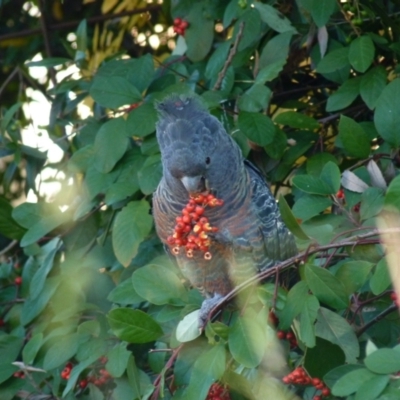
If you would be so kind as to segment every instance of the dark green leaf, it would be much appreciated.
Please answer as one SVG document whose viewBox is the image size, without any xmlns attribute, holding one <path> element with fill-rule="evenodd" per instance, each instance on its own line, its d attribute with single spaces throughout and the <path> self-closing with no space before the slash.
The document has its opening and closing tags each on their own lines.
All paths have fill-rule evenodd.
<svg viewBox="0 0 400 400">
<path fill-rule="evenodd" d="M 7 380 L 14 372 L 18 370 L 18 368 L 12 365 L 11 362 L 17 361 L 17 357 L 20 351 L 23 344 L 23 338 L 19 338 L 14 336 L 3 333 L 0 337 L 0 351 L 1 355 L 0 360 L 0 384 Z"/>
<path fill-rule="evenodd" d="M 345 352 L 346 360 L 349 363 L 355 362 L 360 352 L 358 340 L 350 324 L 342 317 L 336 313 L 325 308 L 321 307 L 318 312 L 318 316 L 315 328 L 316 335 L 337 345 Z"/>
<path fill-rule="evenodd" d="M 242 317 L 240 316 L 235 322 L 230 331 L 228 341 L 229 345 L 229 349 L 234 359 L 241 364 L 248 368 L 254 368 L 259 365 L 264 355 L 266 342 L 265 338 L 265 334 L 262 328 L 259 324 L 256 318 Z"/>
<path fill-rule="evenodd" d="M 214 34 L 214 21 L 205 14 L 202 3 L 194 3 L 190 10 L 190 11 L 186 18 L 190 25 L 185 34 L 185 38 L 188 48 L 186 53 L 189 59 L 194 62 L 200 61 L 204 59 L 210 50 L 213 42 Z"/>
<path fill-rule="evenodd" d="M 256 78 L 255 83 L 263 85 L 267 82 L 271 81 L 277 77 L 282 70 L 286 62 L 286 58 L 275 62 L 264 67 L 259 71 Z"/>
<path fill-rule="evenodd" d="M 300 325 L 299 334 L 300 340 L 304 343 L 307 348 L 311 348 L 315 346 L 316 342 L 314 324 L 317 317 L 318 310 L 320 306 L 318 299 L 314 296 L 310 295 L 307 298 L 303 309 L 300 314 Z"/>
<path fill-rule="evenodd" d="M 329 185 L 332 191 L 332 193 L 335 193 L 340 189 L 341 175 L 340 171 L 336 163 L 332 162 L 333 161 L 328 161 L 324 166 L 321 172 L 320 177 L 325 183 Z"/>
<path fill-rule="evenodd" d="M 239 109 L 242 111 L 253 112 L 257 112 L 266 109 L 269 103 L 272 94 L 271 90 L 267 87 L 259 84 L 255 84 L 249 88 L 240 98 L 238 102 Z"/>
<path fill-rule="evenodd" d="M 327 197 L 318 196 L 314 195 L 304 195 L 298 200 L 296 202 L 293 207 L 292 211 L 295 216 L 303 221 L 305 221 L 319 214 L 325 210 L 332 205 L 332 200 Z"/>
<path fill-rule="evenodd" d="M 339 48 L 331 51 L 323 58 L 322 58 L 317 67 L 317 72 L 322 73 L 330 73 L 335 72 L 340 70 L 347 64 L 349 64 L 348 57 L 349 52 L 349 48 L 345 47 L 343 48 Z"/>
<path fill-rule="evenodd" d="M 400 144 L 400 132 L 399 128 L 400 124 L 400 114 L 396 105 L 400 104 L 400 79 L 395 79 L 385 87 L 377 101 L 374 117 L 375 125 L 381 137 L 390 143 L 394 147 L 398 147 Z"/>
<path fill-rule="evenodd" d="M 211 55 L 206 67 L 205 74 L 208 79 L 211 79 L 218 75 L 222 70 L 228 56 L 229 51 L 231 46 L 231 41 L 226 41 L 221 43 Z"/>
<path fill-rule="evenodd" d="M 140 201 L 132 201 L 118 213 L 113 227 L 112 236 L 113 247 L 116 256 L 122 265 L 128 266 L 132 259 L 137 253 L 139 245 L 150 232 L 152 225 L 152 218 L 149 213 L 150 207 L 146 200 Z"/>
<path fill-rule="evenodd" d="M 296 29 L 292 26 L 290 21 L 275 8 L 267 4 L 263 4 L 257 1 L 254 5 L 257 10 L 259 11 L 262 21 L 268 25 L 274 30 L 280 33 L 289 31 L 296 32 Z"/>
<path fill-rule="evenodd" d="M 279 313 L 279 317 L 280 321 L 279 326 L 282 329 L 288 329 L 291 325 L 294 318 L 301 313 L 305 306 L 307 299 L 309 295 L 309 287 L 305 281 L 300 281 L 295 284 L 290 290 L 288 294 L 287 299 L 286 305 L 283 311 Z"/>
<path fill-rule="evenodd" d="M 235 25 L 235 29 L 233 33 L 233 37 L 236 37 L 240 26 L 243 22 L 244 26 L 243 34 L 238 47 L 238 51 L 242 51 L 251 45 L 258 38 L 260 34 L 261 23 L 260 14 L 253 8 L 251 8 L 246 10 L 238 20 Z"/>
<path fill-rule="evenodd" d="M 389 374 L 394 373 L 400 371 L 400 350 L 386 348 L 382 348 L 374 351 L 365 358 L 364 362 L 367 368 L 371 371 L 380 374 Z"/>
<path fill-rule="evenodd" d="M 113 377 L 121 377 L 125 371 L 127 367 L 129 358 L 132 354 L 126 348 L 126 343 L 117 343 L 107 354 L 108 360 L 106 366 L 107 369 Z"/>
<path fill-rule="evenodd" d="M 272 142 L 273 138 L 275 134 L 275 127 L 273 123 L 270 118 L 265 115 L 257 113 L 242 111 L 239 115 L 238 120 L 239 128 L 245 135 L 249 139 L 253 142 L 261 146 L 265 146 Z"/>
<path fill-rule="evenodd" d="M 307 129 L 312 130 L 319 129 L 320 125 L 315 119 L 304 114 L 297 112 L 291 111 L 287 111 L 279 114 L 274 120 L 274 122 L 280 124 L 289 126 L 293 128 L 303 129 Z"/>
<path fill-rule="evenodd" d="M 49 68 L 53 67 L 70 62 L 71 62 L 71 59 L 59 57 L 53 57 L 51 58 L 46 58 L 42 60 L 38 61 L 32 61 L 25 63 L 25 66 L 30 67 L 44 67 Z"/>
<path fill-rule="evenodd" d="M 362 384 L 376 377 L 376 375 L 364 368 L 360 368 L 349 372 L 340 378 L 335 383 L 332 388 L 332 393 L 336 396 L 347 396 L 355 392 L 360 388 Z"/>
<path fill-rule="evenodd" d="M 260 70 L 260 75 L 264 68 L 272 68 L 273 71 L 279 64 L 283 67 L 286 63 L 286 60 L 288 56 L 291 39 L 294 33 L 293 31 L 287 31 L 287 32 L 279 34 L 273 37 L 266 44 L 263 49 L 261 53 L 259 62 Z"/>
<path fill-rule="evenodd" d="M 289 230 L 297 237 L 304 240 L 308 240 L 309 238 L 307 235 L 300 226 L 289 207 L 284 197 L 280 195 L 279 202 L 279 206 L 280 212 L 285 223 Z"/>
<path fill-rule="evenodd" d="M 153 58 L 151 54 L 146 54 L 142 56 L 143 57 L 126 60 L 129 64 L 128 68 L 126 69 L 127 73 L 126 77 L 141 93 L 146 90 L 152 81 L 154 76 L 154 62 Z"/>
<path fill-rule="evenodd" d="M 373 217 L 377 216 L 381 211 L 383 207 L 384 201 L 383 190 L 375 187 L 372 187 L 367 189 L 362 193 L 361 200 L 360 214 L 361 220 L 366 220 Z"/>
<path fill-rule="evenodd" d="M 134 289 L 131 279 L 127 279 L 122 282 L 110 292 L 107 298 L 110 301 L 122 305 L 126 305 L 139 303 L 143 301 L 143 298 L 138 295 Z"/>
<path fill-rule="evenodd" d="M 14 213 L 13 208 L 9 202 L 4 198 L 0 196 L 0 234 L 1 234 L 8 238 L 18 240 L 24 235 L 26 231 L 17 223 L 13 217 Z"/>
<path fill-rule="evenodd" d="M 57 341 L 51 346 L 47 350 L 43 362 L 43 368 L 49 370 L 59 367 L 63 365 L 68 361 L 74 357 L 78 349 L 79 341 L 79 335 L 75 333 L 70 335 L 64 335 L 61 340 Z"/>
<path fill-rule="evenodd" d="M 127 136 L 131 136 L 144 137 L 150 134 L 155 131 L 155 125 L 157 121 L 157 113 L 152 103 L 145 103 L 130 112 L 128 118 L 126 122 L 126 132 Z"/>
<path fill-rule="evenodd" d="M 370 262 L 358 260 L 360 261 L 348 261 L 341 265 L 336 274 L 336 278 L 340 280 L 342 284 L 345 288 L 346 292 L 349 296 L 359 290 L 360 290 L 363 285 L 367 279 L 370 272 L 373 266 Z"/>
<path fill-rule="evenodd" d="M 318 177 L 320 176 L 322 170 L 327 163 L 327 162 L 331 161 L 337 164 L 339 162 L 338 161 L 333 155 L 329 153 L 323 152 L 324 153 L 319 153 L 312 156 L 308 158 L 306 166 L 307 171 L 307 175 L 308 174 Z"/>
<path fill-rule="evenodd" d="M 119 339 L 132 343 L 146 343 L 151 342 L 159 338 L 163 333 L 162 329 L 152 317 L 142 311 L 125 308 L 119 308 L 110 311 L 108 314 L 108 320 L 111 328 L 114 333 Z"/>
<path fill-rule="evenodd" d="M 343 115 L 342 115 L 340 119 L 339 126 L 339 137 L 347 153 L 351 156 L 359 158 L 367 158 L 371 151 L 371 146 L 369 138 L 360 125 L 352 119 Z"/>
<path fill-rule="evenodd" d="M 308 175 L 298 175 L 293 178 L 293 184 L 298 188 L 303 191 L 307 193 L 320 195 L 324 195 L 335 194 L 336 192 L 332 190 L 332 188 L 320 178 Z"/>
<path fill-rule="evenodd" d="M 391 284 L 391 279 L 388 267 L 386 258 L 385 257 L 380 260 L 376 266 L 375 272 L 370 280 L 370 286 L 373 294 L 376 295 L 380 294 L 384 291 L 388 289 Z"/>
<path fill-rule="evenodd" d="M 364 382 L 359 388 L 356 393 L 355 400 L 374 400 L 378 398 L 389 382 L 391 376 L 385 375 L 378 375 Z"/>
<path fill-rule="evenodd" d="M 33 364 L 35 358 L 37 354 L 43 343 L 43 333 L 40 333 L 42 332 L 34 334 L 31 338 L 25 345 L 22 352 L 23 361 L 26 365 Z"/>
<path fill-rule="evenodd" d="M 350 45 L 349 52 L 349 61 L 355 70 L 359 72 L 364 72 L 368 69 L 372 62 L 374 58 L 375 49 L 372 40 L 369 36 L 365 35 L 357 38 L 352 41 Z"/>
<path fill-rule="evenodd" d="M 390 209 L 395 209 L 400 210 L 400 176 L 397 176 L 390 182 L 386 195 L 384 203 L 385 207 L 389 208 Z"/>
<path fill-rule="evenodd" d="M 154 304 L 161 305 L 166 304 L 181 305 L 187 296 L 187 293 L 179 277 L 167 268 L 159 265 L 150 264 L 136 270 L 132 275 L 132 283 L 136 292 L 143 298 Z"/>
<path fill-rule="evenodd" d="M 126 135 L 126 121 L 122 118 L 114 118 L 102 125 L 96 136 L 94 147 L 94 165 L 97 170 L 102 173 L 109 173 L 126 152 L 128 143 L 128 139 Z"/>
<path fill-rule="evenodd" d="M 305 275 L 307 283 L 313 293 L 319 300 L 319 301 L 339 310 L 347 308 L 349 302 L 347 294 L 344 287 L 340 281 L 327 270 L 310 264 L 306 264 L 305 269 Z"/>
<path fill-rule="evenodd" d="M 326 111 L 331 112 L 343 109 L 352 104 L 357 97 L 359 93 L 360 89 L 360 82 L 361 84 L 360 78 L 353 78 L 347 80 L 340 86 L 338 90 L 329 96 L 328 101 L 326 107 Z"/>
<path fill-rule="evenodd" d="M 136 87 L 125 78 L 118 76 L 107 76 L 97 75 L 94 79 L 90 90 L 90 94 L 97 103 L 104 107 L 117 108 L 124 105 L 130 105 L 138 102 L 142 100 L 141 94 Z"/>
<path fill-rule="evenodd" d="M 373 110 L 379 97 L 384 89 L 386 85 L 387 80 L 387 76 L 385 68 L 381 66 L 373 68 L 362 76 L 360 87 L 360 93 L 361 97 L 370 109 Z"/>
<path fill-rule="evenodd" d="M 319 28 L 325 26 L 328 22 L 331 16 L 336 9 L 336 4 L 335 0 L 312 0 L 312 5 L 310 11 L 314 21 Z"/>
</svg>

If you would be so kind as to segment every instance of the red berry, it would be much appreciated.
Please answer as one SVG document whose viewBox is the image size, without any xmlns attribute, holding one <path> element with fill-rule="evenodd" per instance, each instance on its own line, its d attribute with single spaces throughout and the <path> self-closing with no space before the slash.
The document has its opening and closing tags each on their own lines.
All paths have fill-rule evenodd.
<svg viewBox="0 0 400 400">
<path fill-rule="evenodd" d="M 182 20 L 182 21 L 179 26 L 181 26 L 179 27 L 185 30 L 189 25 L 189 24 L 186 20 Z"/>
<path fill-rule="evenodd" d="M 342 189 L 338 189 L 340 190 L 336 193 L 336 197 L 339 199 L 344 199 L 345 195 L 344 196 L 344 191 Z"/>
<path fill-rule="evenodd" d="M 330 389 L 326 387 L 324 387 L 321 392 L 322 396 L 326 397 L 330 395 Z"/>
<path fill-rule="evenodd" d="M 200 216 L 201 215 L 203 214 L 205 210 L 204 211 L 204 207 L 198 206 L 195 209 L 195 213 Z"/>
<path fill-rule="evenodd" d="M 289 376 L 286 376 L 282 378 L 283 383 L 287 384 L 291 383 L 291 380 Z"/>
<path fill-rule="evenodd" d="M 182 19 L 178 17 L 173 20 L 173 24 L 176 26 L 180 26 L 182 22 Z"/>
<path fill-rule="evenodd" d="M 315 395 L 313 398 L 313 400 L 322 400 L 322 397 L 318 395 Z"/>
<path fill-rule="evenodd" d="M 14 281 L 15 285 L 19 285 L 18 286 L 22 284 L 22 277 L 18 276 L 19 277 L 16 277 Z"/>
<path fill-rule="evenodd" d="M 315 385 L 315 388 L 318 390 L 322 390 L 325 386 L 323 382 L 318 383 L 320 384 Z"/>
<path fill-rule="evenodd" d="M 5 325 L 5 321 L 2 319 L 0 319 L 0 327 L 3 327 Z"/>
<path fill-rule="evenodd" d="M 391 300 L 394 302 L 398 301 L 397 300 L 397 296 L 396 292 L 392 292 L 390 295 Z"/>
<path fill-rule="evenodd" d="M 286 335 L 286 333 L 285 332 L 280 330 L 280 331 L 277 332 L 277 335 L 278 339 L 282 340 L 285 339 Z"/>
<path fill-rule="evenodd" d="M 312 382 L 311 380 L 313 386 L 316 386 L 320 384 L 321 382 L 322 381 L 318 378 L 312 378 Z"/>
<path fill-rule="evenodd" d="M 286 335 L 286 339 L 289 340 L 291 340 L 295 338 L 293 333 L 292 332 L 288 332 Z"/>
<path fill-rule="evenodd" d="M 87 384 L 88 386 L 88 381 L 85 379 L 84 379 L 79 382 L 79 386 L 83 389 L 86 388 Z"/>
<path fill-rule="evenodd" d="M 188 224 L 192 223 L 191 222 L 191 217 L 190 219 L 189 215 L 184 215 L 182 218 L 183 223 Z"/>
</svg>

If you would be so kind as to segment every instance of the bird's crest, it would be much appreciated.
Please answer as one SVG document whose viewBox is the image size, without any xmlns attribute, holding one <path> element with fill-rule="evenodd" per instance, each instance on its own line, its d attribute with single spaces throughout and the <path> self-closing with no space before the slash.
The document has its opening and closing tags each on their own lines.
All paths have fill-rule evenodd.
<svg viewBox="0 0 400 400">
<path fill-rule="evenodd" d="M 175 94 L 168 97 L 156 105 L 156 108 L 163 119 L 171 120 L 180 119 L 189 121 L 197 118 L 201 115 L 206 114 L 205 108 L 201 105 L 200 101 L 193 96 L 177 95 Z"/>
</svg>

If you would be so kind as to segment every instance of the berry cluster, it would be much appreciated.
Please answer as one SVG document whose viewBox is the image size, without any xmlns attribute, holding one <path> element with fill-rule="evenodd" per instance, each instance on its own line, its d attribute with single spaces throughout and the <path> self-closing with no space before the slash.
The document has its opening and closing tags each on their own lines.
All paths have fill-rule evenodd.
<svg viewBox="0 0 400 400">
<path fill-rule="evenodd" d="M 223 205 L 223 200 L 217 198 L 211 194 L 205 195 L 201 194 L 189 199 L 188 203 L 182 211 L 181 216 L 177 217 L 173 235 L 167 238 L 168 245 L 172 246 L 172 253 L 178 256 L 181 247 L 184 247 L 188 258 L 192 258 L 195 251 L 199 250 L 203 252 L 205 260 L 209 260 L 213 257 L 208 250 L 211 243 L 208 233 L 213 232 L 217 232 L 218 228 L 211 226 L 207 218 L 203 215 L 207 206 L 212 207 Z"/>
<path fill-rule="evenodd" d="M 24 379 L 25 377 L 25 375 L 23 371 L 17 371 L 12 375 L 16 378 Z"/>
<path fill-rule="evenodd" d="M 189 27 L 189 23 L 187 21 L 183 20 L 180 18 L 175 18 L 173 22 L 173 28 L 174 32 L 182 36 L 186 35 L 185 34 L 185 30 Z"/>
<path fill-rule="evenodd" d="M 293 332 L 289 331 L 290 332 L 285 332 L 281 330 L 279 330 L 278 332 L 277 330 L 277 335 L 278 339 L 283 340 L 285 340 L 289 341 L 291 349 L 292 348 L 294 348 L 298 346 L 298 344 L 295 336 Z"/>
<path fill-rule="evenodd" d="M 68 380 L 70 377 L 70 373 L 73 367 L 73 364 L 70 362 L 68 362 L 65 367 L 61 373 L 61 377 L 64 379 Z"/>
<path fill-rule="evenodd" d="M 297 367 L 296 369 L 286 376 L 282 378 L 283 383 L 288 384 L 306 385 L 310 385 L 314 386 L 316 390 L 320 391 L 320 394 L 313 397 L 313 400 L 322 400 L 323 397 L 328 397 L 330 394 L 330 389 L 325 385 L 321 379 L 317 378 L 312 378 L 308 376 L 305 370 L 301 367 Z"/>
<path fill-rule="evenodd" d="M 107 383 L 111 378 L 111 376 L 109 372 L 105 369 L 100 369 L 99 371 L 99 375 L 92 375 L 87 377 L 85 388 L 88 382 L 90 382 L 94 384 L 96 386 L 101 386 Z M 82 387 L 81 385 L 82 381 L 80 383 L 81 388 Z"/>
<path fill-rule="evenodd" d="M 218 383 L 213 383 L 215 384 L 212 384 L 208 392 L 206 400 L 229 400 L 231 399 L 228 391 L 227 388 Z"/>
</svg>

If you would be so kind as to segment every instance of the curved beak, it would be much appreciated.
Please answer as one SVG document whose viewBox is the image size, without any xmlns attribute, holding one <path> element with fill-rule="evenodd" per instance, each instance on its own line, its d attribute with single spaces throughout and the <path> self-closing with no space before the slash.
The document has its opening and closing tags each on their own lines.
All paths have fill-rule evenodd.
<svg viewBox="0 0 400 400">
<path fill-rule="evenodd" d="M 198 194 L 203 192 L 207 189 L 206 185 L 206 181 L 203 176 L 195 176 L 193 177 L 185 176 L 181 178 L 181 181 L 187 191 L 190 195 L 193 195 Z"/>
</svg>

